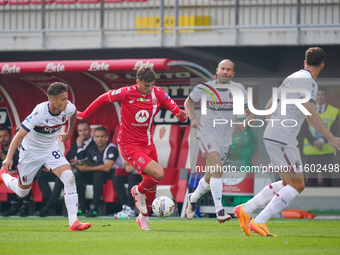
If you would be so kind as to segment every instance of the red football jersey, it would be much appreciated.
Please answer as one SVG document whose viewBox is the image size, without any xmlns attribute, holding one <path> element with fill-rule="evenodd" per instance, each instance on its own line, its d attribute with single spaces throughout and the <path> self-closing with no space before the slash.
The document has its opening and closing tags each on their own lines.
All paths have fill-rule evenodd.
<svg viewBox="0 0 340 255">
<path fill-rule="evenodd" d="M 152 143 L 151 129 L 155 115 L 159 112 L 160 108 L 163 107 L 170 111 L 175 115 L 179 114 L 180 109 L 177 105 L 160 87 L 154 86 L 152 91 L 149 95 L 143 96 L 138 90 L 138 85 L 134 85 L 129 87 L 124 87 L 117 90 L 112 90 L 100 96 L 94 101 L 91 104 L 83 113 L 78 112 L 78 116 L 86 118 L 102 105 L 111 102 L 121 102 L 121 124 L 119 136 L 119 142 L 136 145 L 147 146 Z"/>
<path fill-rule="evenodd" d="M 180 110 L 176 103 L 159 87 L 155 86 L 150 94 L 145 96 L 139 93 L 137 84 L 129 87 L 124 87 L 117 90 L 113 90 L 109 92 L 109 100 L 112 102 L 121 102 L 121 126 L 119 136 L 119 142 L 138 145 L 150 145 L 152 141 L 151 129 L 155 115 L 159 112 L 160 108 L 163 107 L 170 111 L 174 114 L 178 114 Z"/>
</svg>

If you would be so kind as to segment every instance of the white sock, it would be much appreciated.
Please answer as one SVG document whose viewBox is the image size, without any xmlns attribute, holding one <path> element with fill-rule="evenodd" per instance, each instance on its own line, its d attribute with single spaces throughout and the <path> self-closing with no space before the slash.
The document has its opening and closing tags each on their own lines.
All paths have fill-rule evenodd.
<svg viewBox="0 0 340 255">
<path fill-rule="evenodd" d="M 223 209 L 222 202 L 222 191 L 223 187 L 222 178 L 213 178 L 213 176 L 210 180 L 210 184 L 211 192 L 213 198 L 216 211 L 216 213 Z"/>
<path fill-rule="evenodd" d="M 144 220 L 148 220 L 148 216 L 145 216 L 140 213 L 139 216 L 140 219 Z"/>
<path fill-rule="evenodd" d="M 4 173 L 2 176 L 2 178 L 4 182 L 9 189 L 13 191 L 20 197 L 26 197 L 29 193 L 31 188 L 27 189 L 21 189 L 18 184 L 18 179 L 14 177 L 7 173 Z"/>
<path fill-rule="evenodd" d="M 76 190 L 75 179 L 75 178 L 71 170 L 65 170 L 61 175 L 60 179 L 64 184 L 64 198 L 66 207 L 68 212 L 69 224 L 71 227 L 76 220 L 77 220 L 78 204 L 78 195 Z"/>
<path fill-rule="evenodd" d="M 205 181 L 204 177 L 202 178 L 201 178 L 197 187 L 192 195 L 191 194 L 190 202 L 195 203 L 197 202 L 200 197 L 207 193 L 210 189 L 210 184 Z"/>
<path fill-rule="evenodd" d="M 277 192 L 283 188 L 282 181 L 278 181 L 267 186 L 259 193 L 253 198 L 244 204 L 243 208 L 244 212 L 250 215 L 251 215 L 253 211 L 269 202 Z"/>
<path fill-rule="evenodd" d="M 299 193 L 299 192 L 289 185 L 287 185 L 279 191 L 272 199 L 268 205 L 265 208 L 254 220 L 255 223 L 261 224 L 265 223 L 273 216 L 278 213 L 286 207 L 288 206 L 289 202 L 295 198 Z"/>
</svg>

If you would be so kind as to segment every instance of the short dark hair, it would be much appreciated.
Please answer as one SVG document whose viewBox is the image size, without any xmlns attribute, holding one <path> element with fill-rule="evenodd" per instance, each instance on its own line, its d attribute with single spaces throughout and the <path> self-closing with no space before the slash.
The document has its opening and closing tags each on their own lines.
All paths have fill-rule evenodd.
<svg viewBox="0 0 340 255">
<path fill-rule="evenodd" d="M 305 57 L 307 65 L 310 66 L 318 67 L 324 62 L 325 58 L 325 54 L 324 50 L 318 47 L 312 47 L 308 49 L 305 54 Z"/>
<path fill-rule="evenodd" d="M 96 128 L 95 128 L 94 132 L 99 131 L 104 131 L 108 137 L 108 131 L 105 127 L 101 126 Z"/>
<path fill-rule="evenodd" d="M 324 87 L 318 87 L 318 91 L 324 91 L 325 95 L 327 95 L 327 89 Z"/>
<path fill-rule="evenodd" d="M 141 81 L 149 83 L 155 81 L 156 75 L 154 71 L 151 66 L 145 65 L 143 65 L 137 70 L 136 77 L 139 81 Z"/>
<path fill-rule="evenodd" d="M 10 129 L 6 126 L 0 126 L 0 131 L 7 131 L 10 136 L 12 135 L 12 133 Z"/>
<path fill-rule="evenodd" d="M 47 93 L 49 97 L 52 96 L 56 96 L 60 94 L 68 91 L 68 86 L 65 84 L 61 82 L 55 82 L 51 84 L 50 83 L 49 89 L 48 87 Z"/>
<path fill-rule="evenodd" d="M 79 121 L 77 125 L 83 124 L 87 124 L 90 128 L 90 123 L 89 122 L 85 120 L 80 120 L 82 121 Z"/>
</svg>

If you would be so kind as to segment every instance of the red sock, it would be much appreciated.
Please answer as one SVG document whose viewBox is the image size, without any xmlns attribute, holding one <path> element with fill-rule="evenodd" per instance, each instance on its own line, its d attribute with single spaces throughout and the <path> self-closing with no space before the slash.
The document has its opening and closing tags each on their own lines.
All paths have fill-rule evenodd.
<svg viewBox="0 0 340 255">
<path fill-rule="evenodd" d="M 156 179 L 148 175 L 145 175 L 142 182 L 138 185 L 138 190 L 141 194 L 145 194 L 148 190 L 150 190 L 160 182 L 161 180 Z"/>
<path fill-rule="evenodd" d="M 148 212 L 149 213 L 145 214 L 142 213 L 143 216 L 149 216 L 149 214 L 152 208 L 152 203 L 156 196 L 156 189 L 154 190 L 150 190 L 145 193 L 146 197 L 146 203 Z"/>
</svg>

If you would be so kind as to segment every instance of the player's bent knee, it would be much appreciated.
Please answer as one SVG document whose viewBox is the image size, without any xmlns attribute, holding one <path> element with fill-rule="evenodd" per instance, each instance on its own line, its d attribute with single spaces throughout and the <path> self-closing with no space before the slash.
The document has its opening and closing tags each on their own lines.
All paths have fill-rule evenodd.
<svg viewBox="0 0 340 255">
<path fill-rule="evenodd" d="M 61 174 L 60 179 L 64 184 L 64 186 L 65 192 L 74 191 L 76 188 L 75 180 L 75 176 L 73 174 L 71 170 L 66 170 Z"/>
<path fill-rule="evenodd" d="M 159 171 L 155 173 L 153 177 L 159 180 L 162 180 L 164 176 L 164 169 L 163 171 Z"/>
<path fill-rule="evenodd" d="M 23 189 L 19 187 L 17 187 L 16 193 L 19 197 L 23 198 L 27 196 L 29 193 L 31 189 L 32 188 L 24 189 Z"/>
</svg>

